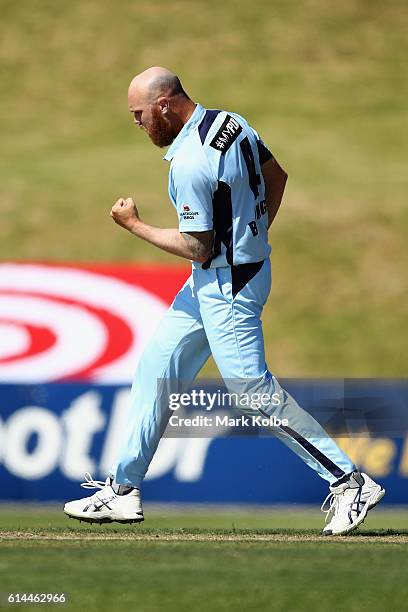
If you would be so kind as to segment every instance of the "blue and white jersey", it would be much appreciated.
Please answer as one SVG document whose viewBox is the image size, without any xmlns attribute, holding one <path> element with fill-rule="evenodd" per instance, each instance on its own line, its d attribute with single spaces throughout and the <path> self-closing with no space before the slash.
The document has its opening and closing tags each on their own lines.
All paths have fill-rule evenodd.
<svg viewBox="0 0 408 612">
<path fill-rule="evenodd" d="M 231 266 L 261 262 L 269 256 L 271 248 L 268 242 L 268 217 L 265 202 L 265 189 L 260 165 L 272 157 L 257 133 L 242 117 L 234 113 L 216 110 L 207 110 L 198 104 L 193 114 L 173 142 L 164 158 L 171 162 L 169 176 L 169 194 L 179 216 L 179 231 L 184 232 L 199 232 L 214 229 L 213 255 L 205 264 L 193 263 L 200 268 Z"/>
</svg>

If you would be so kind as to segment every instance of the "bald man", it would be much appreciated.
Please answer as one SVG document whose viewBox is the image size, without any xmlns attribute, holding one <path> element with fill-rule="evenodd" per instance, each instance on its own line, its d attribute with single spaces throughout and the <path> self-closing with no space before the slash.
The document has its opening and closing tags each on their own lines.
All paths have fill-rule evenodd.
<svg viewBox="0 0 408 612">
<path fill-rule="evenodd" d="M 65 504 L 64 511 L 71 517 L 90 522 L 138 522 L 143 520 L 140 486 L 170 418 L 169 400 L 172 393 L 179 393 L 186 389 L 212 354 L 229 391 L 271 398 L 261 407 L 237 406 L 250 415 L 278 419 L 273 433 L 330 485 L 330 503 L 323 533 L 333 535 L 346 533 L 356 528 L 384 495 L 384 490 L 365 474 L 361 473 L 324 430 L 281 386 L 269 370 L 265 361 L 264 343 L 260 316 L 271 288 L 270 250 L 268 229 L 274 220 L 282 201 L 287 175 L 257 133 L 244 118 L 232 112 L 206 109 L 192 101 L 183 88 L 178 77 L 165 68 L 153 67 L 139 74 L 131 82 L 128 93 L 128 106 L 136 125 L 145 131 L 155 145 L 169 148 L 164 159 L 170 162 L 169 195 L 179 217 L 179 228 L 162 229 L 144 223 L 132 198 L 119 198 L 110 211 L 113 220 L 134 235 L 165 251 L 192 261 L 192 274 L 176 297 L 139 362 L 132 388 L 128 427 L 118 459 L 105 482 L 94 481 L 87 473 L 84 487 L 99 489 L 94 495 Z"/>
</svg>

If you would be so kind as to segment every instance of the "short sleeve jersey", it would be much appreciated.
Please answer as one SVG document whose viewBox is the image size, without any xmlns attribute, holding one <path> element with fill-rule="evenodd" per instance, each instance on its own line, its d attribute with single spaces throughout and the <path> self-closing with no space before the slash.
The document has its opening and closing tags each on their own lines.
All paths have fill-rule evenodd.
<svg viewBox="0 0 408 612">
<path fill-rule="evenodd" d="M 198 104 L 194 112 L 171 145 L 164 159 L 170 161 L 169 182 L 169 195 L 177 211 L 179 219 L 179 231 L 184 232 L 198 232 L 214 230 L 213 254 L 204 264 L 193 263 L 195 267 L 218 267 L 260 262 L 269 256 L 271 248 L 268 242 L 268 217 L 265 202 L 265 187 L 260 166 L 273 156 L 257 133 L 244 118 L 234 113 L 220 110 L 207 110 Z"/>
</svg>

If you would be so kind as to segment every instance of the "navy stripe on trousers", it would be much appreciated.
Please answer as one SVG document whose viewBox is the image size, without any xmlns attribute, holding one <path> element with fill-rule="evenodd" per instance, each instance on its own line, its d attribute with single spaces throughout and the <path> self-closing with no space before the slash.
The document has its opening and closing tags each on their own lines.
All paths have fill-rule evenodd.
<svg viewBox="0 0 408 612">
<path fill-rule="evenodd" d="M 288 426 L 280 425 L 279 428 L 294 439 L 329 472 L 338 479 L 345 475 L 344 471 L 332 461 L 310 442 L 293 429 Z M 259 411 L 265 416 L 269 418 L 268 414 L 259 409 Z"/>
</svg>

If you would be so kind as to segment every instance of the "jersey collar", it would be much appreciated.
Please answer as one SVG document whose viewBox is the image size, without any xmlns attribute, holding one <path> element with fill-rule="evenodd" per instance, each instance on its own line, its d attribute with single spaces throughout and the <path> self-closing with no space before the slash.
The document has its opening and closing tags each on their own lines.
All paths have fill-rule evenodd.
<svg viewBox="0 0 408 612">
<path fill-rule="evenodd" d="M 189 120 L 187 122 L 183 127 L 169 148 L 166 154 L 163 159 L 167 161 L 171 161 L 184 139 L 188 137 L 191 132 L 196 126 L 203 117 L 205 113 L 205 108 L 198 104 L 197 104 L 195 109 Z"/>
</svg>

